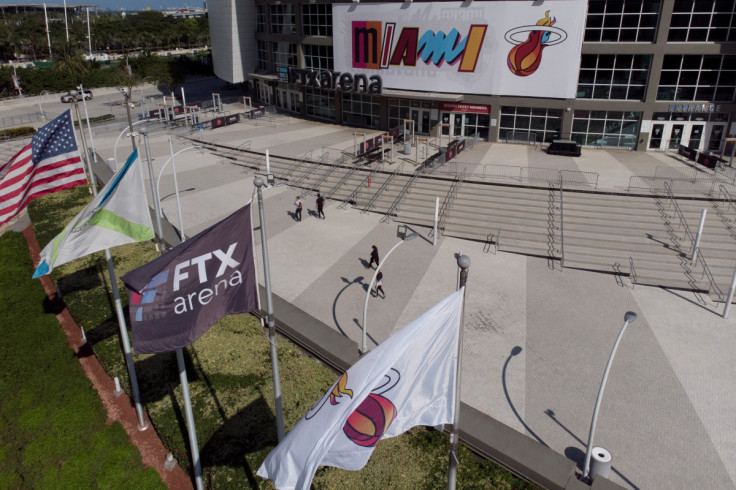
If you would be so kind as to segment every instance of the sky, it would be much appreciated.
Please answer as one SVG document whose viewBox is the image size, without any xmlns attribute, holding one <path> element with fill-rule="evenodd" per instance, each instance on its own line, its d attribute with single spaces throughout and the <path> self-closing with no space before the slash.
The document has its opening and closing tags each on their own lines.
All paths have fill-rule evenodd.
<svg viewBox="0 0 736 490">
<path fill-rule="evenodd" d="M 91 0 L 87 2 L 83 2 L 67 0 L 67 5 L 97 5 L 100 10 L 120 10 L 121 3 L 124 4 L 126 11 L 130 11 L 143 10 L 149 7 L 154 10 L 159 10 L 171 8 L 196 7 L 203 7 L 204 3 L 203 0 L 126 0 L 122 2 L 119 0 Z M 7 4 L 41 4 L 45 0 L 3 0 L 2 3 Z M 63 5 L 63 0 L 46 0 L 46 5 Z"/>
</svg>

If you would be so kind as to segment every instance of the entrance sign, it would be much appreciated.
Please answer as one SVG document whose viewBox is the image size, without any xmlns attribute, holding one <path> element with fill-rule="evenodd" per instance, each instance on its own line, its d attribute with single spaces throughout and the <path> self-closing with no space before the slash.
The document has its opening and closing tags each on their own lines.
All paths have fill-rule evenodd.
<svg viewBox="0 0 736 490">
<path fill-rule="evenodd" d="M 440 110 L 444 111 L 455 112 L 473 113 L 480 114 L 490 114 L 490 106 L 487 105 L 475 104 L 457 103 L 441 102 L 440 105 Z"/>
<path fill-rule="evenodd" d="M 587 2 L 580 0 L 560 0 L 552 2 L 496 1 L 492 2 L 366 3 L 333 3 L 334 70 L 341 72 L 356 72 L 381 76 L 385 87 L 396 89 L 521 96 L 563 98 L 575 98 L 586 15 Z"/>
</svg>

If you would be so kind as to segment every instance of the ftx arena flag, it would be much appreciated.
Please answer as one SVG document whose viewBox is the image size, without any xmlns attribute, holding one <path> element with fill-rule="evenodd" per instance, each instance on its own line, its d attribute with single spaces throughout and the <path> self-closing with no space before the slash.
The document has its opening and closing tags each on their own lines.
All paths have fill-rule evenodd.
<svg viewBox="0 0 736 490">
<path fill-rule="evenodd" d="M 257 473 L 260 477 L 272 479 L 277 489 L 308 489 L 317 469 L 322 464 L 350 470 L 360 470 L 366 463 L 380 439 L 394 437 L 417 425 L 433 426 L 452 423 L 454 414 L 458 343 L 464 288 L 449 296 L 396 333 L 360 360 L 338 379 L 266 458 Z"/>
<path fill-rule="evenodd" d="M 41 260 L 32 278 L 36 278 L 50 273 L 55 267 L 100 250 L 130 243 L 139 242 L 153 239 L 154 235 L 141 173 L 138 150 L 134 150 L 123 166 L 97 195 L 40 253 Z"/>
<path fill-rule="evenodd" d="M 200 337 L 221 317 L 228 314 L 248 312 L 257 307 L 257 286 L 251 232 L 250 203 L 228 217 L 187 241 L 180 244 L 162 256 L 122 277 L 128 291 L 130 302 L 129 309 L 134 350 L 137 354 L 167 352 L 185 347 Z"/>
<path fill-rule="evenodd" d="M 87 181 L 76 142 L 69 109 L 44 126 L 34 135 L 29 143 L 8 162 L 0 167 L 0 225 L 10 220 L 24 209 L 31 200 L 47 194 L 86 184 Z"/>
</svg>

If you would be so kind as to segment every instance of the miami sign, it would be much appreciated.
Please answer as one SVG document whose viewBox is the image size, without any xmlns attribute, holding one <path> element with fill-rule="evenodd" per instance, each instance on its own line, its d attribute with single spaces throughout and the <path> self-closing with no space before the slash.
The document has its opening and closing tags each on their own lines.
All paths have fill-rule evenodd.
<svg viewBox="0 0 736 490">
<path fill-rule="evenodd" d="M 551 3 L 512 1 L 481 2 L 373 3 L 333 4 L 333 47 L 336 71 L 344 72 L 357 71 L 381 76 L 384 88 L 437 92 L 575 98 L 585 20 L 586 2 L 582 0 L 559 0 Z"/>
</svg>

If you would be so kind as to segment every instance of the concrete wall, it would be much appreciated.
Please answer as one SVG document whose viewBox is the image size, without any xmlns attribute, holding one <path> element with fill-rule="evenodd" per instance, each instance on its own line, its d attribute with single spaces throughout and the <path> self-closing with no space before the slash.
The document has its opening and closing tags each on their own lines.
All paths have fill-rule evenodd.
<svg viewBox="0 0 736 490">
<path fill-rule="evenodd" d="M 257 64 L 257 43 L 254 35 L 256 28 L 257 8 L 254 0 L 209 0 L 209 23 L 212 48 L 214 73 L 220 78 L 233 83 L 245 81 L 248 77 L 248 73 L 255 71 Z"/>
</svg>

